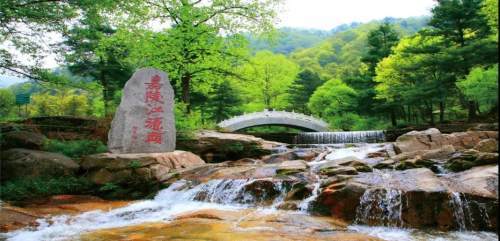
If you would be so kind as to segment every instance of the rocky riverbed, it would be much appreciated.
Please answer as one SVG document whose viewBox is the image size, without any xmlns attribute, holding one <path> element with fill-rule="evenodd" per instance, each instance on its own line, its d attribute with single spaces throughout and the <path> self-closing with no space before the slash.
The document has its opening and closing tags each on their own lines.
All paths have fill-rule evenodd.
<svg viewBox="0 0 500 241">
<path fill-rule="evenodd" d="M 8 240 L 185 240 L 201 239 L 228 240 L 480 240 L 496 240 L 498 197 L 498 158 L 497 149 L 498 131 L 476 131 L 442 134 L 436 128 L 423 131 L 406 133 L 392 143 L 354 143 L 314 145 L 276 148 L 273 142 L 275 153 L 259 157 L 243 158 L 209 164 L 188 151 L 175 154 L 126 157 L 101 154 L 84 158 L 78 165 L 86 170 L 89 178 L 95 182 L 120 181 L 119 177 L 134 173 L 168 186 L 153 198 L 131 202 L 111 202 L 107 208 L 98 208 L 107 201 L 92 201 L 100 204 L 92 208 L 74 209 L 89 200 L 66 197 L 66 201 L 51 208 L 43 203 L 22 207 L 14 207 L 4 203 L 0 216 L 5 232 L 1 237 Z M 21 217 L 9 218 L 5 211 L 20 213 Z M 136 165 L 128 165 L 133 159 Z M 205 148 L 203 155 L 210 153 Z"/>
</svg>

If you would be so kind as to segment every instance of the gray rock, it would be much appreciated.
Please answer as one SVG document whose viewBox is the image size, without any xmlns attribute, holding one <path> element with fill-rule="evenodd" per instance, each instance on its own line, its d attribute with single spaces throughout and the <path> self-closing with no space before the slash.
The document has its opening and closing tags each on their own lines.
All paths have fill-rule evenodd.
<svg viewBox="0 0 500 241">
<path fill-rule="evenodd" d="M 176 135 L 174 113 L 173 114 L 174 94 L 166 73 L 152 68 L 145 68 L 137 71 L 125 85 L 121 102 L 115 114 L 108 137 L 108 144 L 109 150 L 113 153 L 151 153 L 170 152 L 175 150 Z"/>
<path fill-rule="evenodd" d="M 51 176 L 72 175 L 79 169 L 79 165 L 71 159 L 61 154 L 41 151 L 17 148 L 13 148 L 3 152 L 0 157 L 1 161 L 1 174 L 2 180 L 7 180 L 11 179 L 32 177 Z"/>
<path fill-rule="evenodd" d="M 3 149 L 18 148 L 22 148 L 38 150 L 42 149 L 42 147 L 47 139 L 44 135 L 38 133 L 26 131 L 12 131 L 4 134 L 3 137 L 3 141 L 0 145 L 1 145 Z"/>
</svg>

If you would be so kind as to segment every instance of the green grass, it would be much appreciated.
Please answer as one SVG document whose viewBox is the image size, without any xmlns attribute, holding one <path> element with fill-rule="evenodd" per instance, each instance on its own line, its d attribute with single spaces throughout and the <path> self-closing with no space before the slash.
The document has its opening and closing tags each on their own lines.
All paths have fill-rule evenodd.
<svg viewBox="0 0 500 241">
<path fill-rule="evenodd" d="M 0 199 L 6 201 L 18 201 L 39 198 L 53 195 L 66 194 L 87 194 L 92 192 L 95 187 L 90 181 L 82 177 L 77 177 L 65 176 L 55 178 L 43 177 L 23 179 L 8 181 L 0 185 Z"/>
<path fill-rule="evenodd" d="M 53 140 L 49 140 L 43 145 L 43 150 L 50 152 L 55 152 L 63 154 L 69 157 L 76 158 L 82 157 L 82 156 L 105 152 L 107 151 L 107 147 L 99 140 L 79 140 L 65 141 Z"/>
</svg>

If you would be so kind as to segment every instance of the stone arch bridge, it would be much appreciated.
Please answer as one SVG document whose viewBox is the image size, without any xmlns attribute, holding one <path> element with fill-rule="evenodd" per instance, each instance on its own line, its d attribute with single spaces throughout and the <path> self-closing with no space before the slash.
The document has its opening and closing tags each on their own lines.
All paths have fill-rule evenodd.
<svg viewBox="0 0 500 241">
<path fill-rule="evenodd" d="M 323 120 L 310 116 L 299 113 L 283 111 L 273 111 L 263 110 L 265 111 L 251 113 L 233 117 L 218 123 L 219 127 L 231 132 L 251 127 L 269 125 L 275 125 L 293 127 L 308 131 L 323 132 L 329 130 L 328 124 Z"/>
</svg>

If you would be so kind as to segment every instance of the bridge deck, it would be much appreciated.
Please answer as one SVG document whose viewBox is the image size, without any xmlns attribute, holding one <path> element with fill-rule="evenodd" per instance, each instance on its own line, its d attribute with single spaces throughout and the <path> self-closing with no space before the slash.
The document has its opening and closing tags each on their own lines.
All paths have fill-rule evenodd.
<svg viewBox="0 0 500 241">
<path fill-rule="evenodd" d="M 279 125 L 296 127 L 309 130 L 316 131 L 328 131 L 329 127 L 328 123 L 320 119 L 310 116 L 299 113 L 283 111 L 269 111 L 265 110 L 265 111 L 246 114 L 234 117 L 223 121 L 218 124 L 218 126 L 229 131 L 235 131 L 246 128 L 251 127 L 265 125 Z"/>
</svg>

